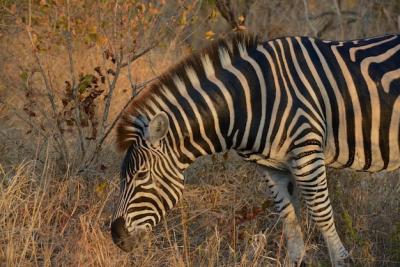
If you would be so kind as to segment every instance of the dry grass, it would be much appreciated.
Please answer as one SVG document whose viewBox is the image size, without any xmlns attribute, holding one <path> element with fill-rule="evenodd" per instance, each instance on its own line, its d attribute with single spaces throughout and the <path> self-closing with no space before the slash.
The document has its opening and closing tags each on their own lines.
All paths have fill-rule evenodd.
<svg viewBox="0 0 400 267">
<path fill-rule="evenodd" d="M 129 254 L 122 252 L 112 243 L 109 230 L 109 222 L 118 187 L 118 178 L 103 180 L 88 180 L 82 177 L 56 176 L 54 170 L 55 166 L 48 160 L 43 171 L 38 172 L 34 162 L 25 162 L 7 172 L 1 172 L 0 219 L 0 260 L 4 266 L 264 266 L 278 266 L 287 264 L 288 260 L 278 217 L 265 193 L 265 184 L 254 176 L 254 166 L 249 163 L 242 163 L 233 155 L 228 161 L 222 157 L 202 159 L 188 170 L 188 182 L 183 198 L 178 207 L 171 212 L 163 223 L 140 244 L 138 249 Z M 367 180 L 348 172 L 345 177 L 338 179 L 336 172 L 331 172 L 329 181 L 338 229 L 356 264 L 360 266 L 396 266 L 400 265 L 399 244 L 400 205 L 399 200 L 400 184 L 397 173 L 383 177 L 372 177 Z M 325 266 L 329 263 L 327 251 L 319 234 L 310 223 L 307 216 L 303 214 L 303 229 L 305 233 L 308 261 L 313 265 Z"/>
</svg>

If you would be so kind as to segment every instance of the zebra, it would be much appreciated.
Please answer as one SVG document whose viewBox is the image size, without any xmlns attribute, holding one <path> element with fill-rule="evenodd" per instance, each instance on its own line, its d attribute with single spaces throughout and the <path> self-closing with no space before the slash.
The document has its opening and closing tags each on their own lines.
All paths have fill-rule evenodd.
<svg viewBox="0 0 400 267">
<path fill-rule="evenodd" d="M 298 198 L 293 189 L 298 190 L 312 218 L 325 240 L 333 266 L 342 266 L 349 255 L 336 231 L 326 178 L 326 167 L 347 168 L 357 171 L 374 172 L 396 170 L 400 164 L 400 35 L 391 35 L 348 41 L 330 41 L 304 37 L 287 37 L 261 42 L 256 35 L 237 33 L 232 37 L 216 41 L 206 48 L 189 56 L 163 74 L 156 83 L 141 91 L 126 110 L 117 130 L 117 146 L 122 151 L 126 151 L 121 168 L 121 183 L 119 199 L 114 212 L 111 230 L 113 241 L 123 250 L 130 251 L 145 232 L 152 230 L 181 198 L 185 179 L 183 173 L 199 156 L 232 150 L 257 166 L 257 176 L 266 181 L 282 220 L 289 258 L 292 265 L 300 265 L 305 253 L 303 237 L 294 205 Z"/>
</svg>

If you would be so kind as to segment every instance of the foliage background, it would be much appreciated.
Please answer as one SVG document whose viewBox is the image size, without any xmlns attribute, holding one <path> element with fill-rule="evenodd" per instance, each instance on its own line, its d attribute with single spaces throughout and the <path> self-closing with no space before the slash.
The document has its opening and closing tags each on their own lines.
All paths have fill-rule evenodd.
<svg viewBox="0 0 400 267">
<path fill-rule="evenodd" d="M 232 153 L 203 158 L 195 163 L 187 172 L 187 184 L 184 196 L 178 207 L 131 254 L 124 253 L 112 244 L 109 232 L 110 218 L 118 189 L 118 171 L 122 155 L 116 152 L 113 143 L 113 127 L 122 109 L 138 91 L 183 57 L 207 45 L 214 39 L 225 36 L 234 29 L 255 32 L 264 40 L 290 35 L 307 35 L 328 39 L 353 39 L 400 31 L 400 2 L 396 0 L 313 0 L 189 1 L 185 0 L 171 1 L 45 0 L 23 1 L 0 0 L 0 164 L 0 266 L 279 266 L 288 264 L 279 218 L 266 194 L 265 185 L 255 177 L 254 166 L 243 162 Z M 373 175 L 331 170 L 328 179 L 338 229 L 357 266 L 400 266 L 400 181 L 398 172 Z M 323 240 L 305 212 L 302 216 L 302 227 L 306 237 L 307 261 L 311 266 L 329 266 L 329 258 Z"/>
</svg>

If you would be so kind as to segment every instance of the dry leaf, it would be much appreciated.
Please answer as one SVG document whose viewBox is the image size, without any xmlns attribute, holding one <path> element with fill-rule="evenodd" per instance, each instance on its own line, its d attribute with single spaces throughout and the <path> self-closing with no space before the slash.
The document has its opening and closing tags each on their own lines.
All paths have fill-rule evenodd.
<svg viewBox="0 0 400 267">
<path fill-rule="evenodd" d="M 207 31 L 205 34 L 205 38 L 208 40 L 212 40 L 215 35 L 216 34 L 212 31 Z"/>
<path fill-rule="evenodd" d="M 108 186 L 108 183 L 104 181 L 100 183 L 96 186 L 95 191 L 98 197 L 101 197 L 104 193 Z"/>
<path fill-rule="evenodd" d="M 243 25 L 239 25 L 236 30 L 240 31 L 244 31 L 248 29 Z"/>
</svg>

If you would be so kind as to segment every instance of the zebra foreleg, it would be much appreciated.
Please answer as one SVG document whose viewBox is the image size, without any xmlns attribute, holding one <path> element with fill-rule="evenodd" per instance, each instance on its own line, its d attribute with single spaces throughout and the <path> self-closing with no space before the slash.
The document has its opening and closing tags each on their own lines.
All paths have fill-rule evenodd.
<svg viewBox="0 0 400 267">
<path fill-rule="evenodd" d="M 306 201 L 307 207 L 314 221 L 321 232 L 324 238 L 328 248 L 332 265 L 335 266 L 342 266 L 344 263 L 344 259 L 348 257 L 348 253 L 341 241 L 336 230 L 333 217 L 333 212 L 328 193 L 325 165 L 323 153 L 322 151 L 316 151 L 314 147 L 314 150 L 310 149 L 314 153 L 302 153 L 294 157 L 294 164 L 292 172 L 296 180 L 296 183 L 301 192 L 303 197 Z"/>
<path fill-rule="evenodd" d="M 285 237 L 289 256 L 291 263 L 298 267 L 301 264 L 305 251 L 304 243 L 301 228 L 299 224 L 295 210 L 294 203 L 298 201 L 294 191 L 295 187 L 290 173 L 265 167 L 260 167 L 261 174 L 266 180 L 271 194 L 274 200 L 275 206 L 281 217 L 283 222 L 283 230 Z"/>
</svg>

